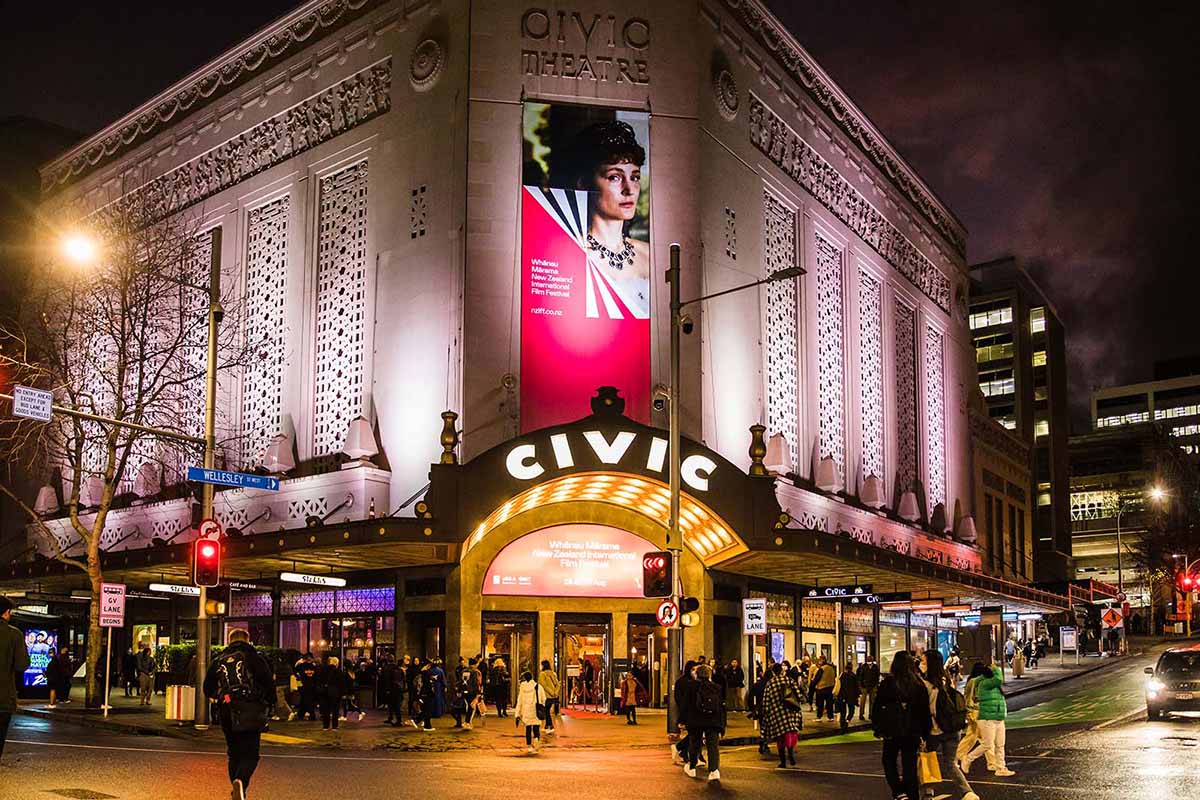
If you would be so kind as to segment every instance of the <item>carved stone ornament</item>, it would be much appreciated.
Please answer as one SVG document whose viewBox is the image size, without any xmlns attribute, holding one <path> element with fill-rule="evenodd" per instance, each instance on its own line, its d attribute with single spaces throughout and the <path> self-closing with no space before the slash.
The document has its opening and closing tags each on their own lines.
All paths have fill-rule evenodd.
<svg viewBox="0 0 1200 800">
<path fill-rule="evenodd" d="M 413 51 L 410 66 L 410 82 L 415 90 L 421 92 L 429 90 L 436 83 L 442 72 L 445 64 L 445 55 L 443 47 L 436 41 L 432 39 L 424 39 Z"/>
<path fill-rule="evenodd" d="M 869 157 L 947 241 L 951 243 L 960 255 L 965 254 L 965 239 L 950 215 L 902 162 L 892 149 L 873 129 L 865 118 L 826 77 L 823 71 L 809 55 L 766 9 L 759 0 L 723 0 L 724 4 L 734 16 L 831 118 Z"/>
<path fill-rule="evenodd" d="M 270 67 L 307 46 L 314 34 L 323 35 L 344 25 L 382 4 L 386 0 L 326 0 L 306 14 L 246 42 L 240 51 L 212 64 L 208 69 L 152 106 L 143 107 L 136 115 L 119 122 L 86 141 L 46 167 L 42 173 L 42 190 L 47 193 L 63 186 L 155 134 L 183 113 L 196 111 L 215 100 L 259 71 Z"/>
<path fill-rule="evenodd" d="M 946 313 L 950 313 L 951 294 L 949 278 L 944 274 L 846 179 L 758 97 L 749 93 L 749 133 L 752 144 L 865 241 Z"/>
<path fill-rule="evenodd" d="M 385 112 L 390 108 L 391 64 L 390 58 L 369 67 L 299 104 L 268 119 L 199 157 L 188 162 L 157 178 L 98 212 L 102 214 L 136 208 L 149 220 L 158 220 L 203 200 L 260 172 L 316 146 Z"/>
<path fill-rule="evenodd" d="M 714 78 L 714 94 L 718 111 L 722 117 L 728 121 L 732 121 L 736 118 L 739 106 L 738 87 L 732 74 L 726 69 L 721 69 Z"/>
</svg>

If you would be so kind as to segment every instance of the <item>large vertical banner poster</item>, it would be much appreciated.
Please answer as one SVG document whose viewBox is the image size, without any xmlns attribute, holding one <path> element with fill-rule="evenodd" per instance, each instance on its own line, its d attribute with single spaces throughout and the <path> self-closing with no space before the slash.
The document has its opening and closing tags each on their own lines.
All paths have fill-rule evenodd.
<svg viewBox="0 0 1200 800">
<path fill-rule="evenodd" d="M 590 413 L 589 400 L 600 386 L 615 386 L 625 399 L 627 416 L 649 423 L 650 375 L 649 115 L 642 113 L 592 107 L 527 103 L 524 107 L 521 209 L 521 432 L 573 421 Z"/>
</svg>

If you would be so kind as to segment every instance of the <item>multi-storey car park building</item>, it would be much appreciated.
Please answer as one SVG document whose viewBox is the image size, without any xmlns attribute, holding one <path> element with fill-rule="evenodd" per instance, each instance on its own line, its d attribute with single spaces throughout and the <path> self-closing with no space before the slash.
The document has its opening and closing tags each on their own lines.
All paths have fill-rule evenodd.
<svg viewBox="0 0 1200 800">
<path fill-rule="evenodd" d="M 1071 536 L 1068 442 L 1070 431 L 1066 366 L 1065 331 L 1055 307 L 1016 259 L 1009 257 L 972 266 L 970 272 L 972 283 L 969 324 L 974 340 L 980 390 L 984 395 L 989 416 L 1023 440 L 1029 448 L 1035 505 L 1033 514 L 1034 568 L 1038 582 L 1061 582 L 1068 578 L 1070 570 Z M 995 519 L 1001 535 L 1005 533 L 1004 521 Z"/>
<path fill-rule="evenodd" d="M 664 635 L 640 586 L 640 553 L 663 548 L 666 533 L 665 412 L 656 400 L 669 376 L 668 245 L 681 243 L 684 298 L 716 293 L 798 264 L 807 274 L 692 305 L 682 361 L 684 591 L 700 599 L 700 624 L 685 634 L 687 654 L 794 659 L 806 650 L 849 658 L 951 644 L 981 606 L 1002 606 L 1009 615 L 1060 611 L 1066 600 L 1002 577 L 974 534 L 968 394 L 976 382 L 962 226 L 831 78 L 756 0 L 552 5 L 508 2 L 313 0 L 251 37 L 45 167 L 45 211 L 82 223 L 129 192 L 147 192 L 164 214 L 201 214 L 205 228 L 221 227 L 225 281 L 249 298 L 246 326 L 271 332 L 268 354 L 223 387 L 223 411 L 245 442 L 240 467 L 282 474 L 280 492 L 220 491 L 218 517 L 241 534 L 223 541 L 229 624 L 248 626 L 257 640 L 299 650 L 504 655 L 520 668 L 548 659 L 566 676 L 581 656 L 595 661 L 606 683 L 628 665 L 662 664 Z M 105 573 L 137 590 L 123 636 L 185 638 L 194 630 L 194 599 L 149 591 L 148 584 L 186 584 L 187 544 L 152 545 L 189 523 L 189 502 L 153 498 L 112 512 Z M 78 579 L 51 561 L 6 565 L 2 584 L 65 604 Z M 767 634 L 742 638 L 741 599 L 767 597 Z M 280 582 L 282 571 L 347 581 L 341 588 Z M 828 601 L 844 586 L 870 593 L 858 602 Z"/>
<path fill-rule="evenodd" d="M 1190 456 L 1200 457 L 1200 355 L 1187 358 L 1155 362 L 1153 381 L 1099 389 L 1093 392 L 1091 403 L 1093 427 L 1097 429 L 1114 428 L 1151 421 L 1159 423 L 1168 437 Z"/>
</svg>

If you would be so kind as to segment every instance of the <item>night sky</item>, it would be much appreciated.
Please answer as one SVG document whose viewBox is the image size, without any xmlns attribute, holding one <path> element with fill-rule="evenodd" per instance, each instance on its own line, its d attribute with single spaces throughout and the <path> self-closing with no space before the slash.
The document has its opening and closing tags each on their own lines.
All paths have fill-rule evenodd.
<svg viewBox="0 0 1200 800">
<path fill-rule="evenodd" d="M 1086 415 L 1087 394 L 1091 387 L 1149 379 L 1153 360 L 1200 352 L 1196 325 L 1200 274 L 1188 246 L 1198 227 L 1195 193 L 1200 164 L 1189 126 L 1197 92 L 1200 10 L 1188 3 L 1051 2 L 1047 3 L 873 2 L 767 0 L 796 36 L 943 199 L 969 230 L 969 260 L 973 263 L 1008 254 L 1017 255 L 1054 301 L 1067 327 L 1075 420 Z M 32 116 L 87 133 L 93 132 L 294 6 L 295 2 L 260 0 L 244 3 L 33 3 L 2 0 L 0 14 L 6 23 L 4 48 L 0 48 L 0 117 Z"/>
</svg>

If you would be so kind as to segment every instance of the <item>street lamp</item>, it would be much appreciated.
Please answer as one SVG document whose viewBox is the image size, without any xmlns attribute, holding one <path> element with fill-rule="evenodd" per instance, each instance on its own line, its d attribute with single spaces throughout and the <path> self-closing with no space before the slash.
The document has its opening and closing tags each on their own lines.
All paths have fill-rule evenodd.
<svg viewBox="0 0 1200 800">
<path fill-rule="evenodd" d="M 682 313 L 684 307 L 768 283 L 795 278 L 806 273 L 802 267 L 795 266 L 773 271 L 763 279 L 685 301 L 680 300 L 680 245 L 673 242 L 670 246 L 670 260 L 665 279 L 670 287 L 671 340 L 670 345 L 670 383 L 668 389 L 669 417 L 669 455 L 670 522 L 667 538 L 667 548 L 672 558 L 672 574 L 677 584 L 671 589 L 677 605 L 683 595 L 680 568 L 682 541 L 679 526 L 681 479 L 680 427 L 681 333 L 692 333 L 693 321 Z M 668 705 L 667 724 L 669 734 L 677 730 L 678 709 L 672 692 L 682 667 L 682 627 L 677 624 L 668 629 Z"/>
<path fill-rule="evenodd" d="M 99 245 L 93 237 L 86 233 L 77 231 L 64 235 L 60 241 L 60 251 L 65 258 L 78 265 L 89 265 L 95 262 L 98 256 L 100 249 Z"/>
</svg>

